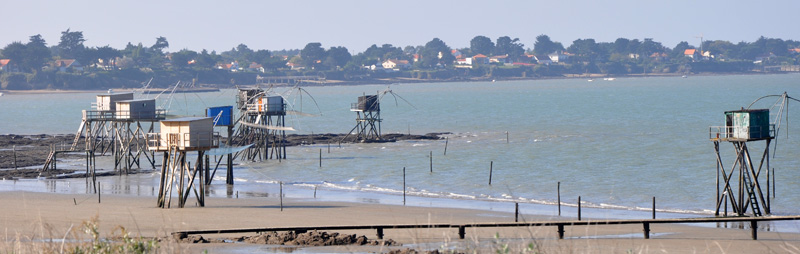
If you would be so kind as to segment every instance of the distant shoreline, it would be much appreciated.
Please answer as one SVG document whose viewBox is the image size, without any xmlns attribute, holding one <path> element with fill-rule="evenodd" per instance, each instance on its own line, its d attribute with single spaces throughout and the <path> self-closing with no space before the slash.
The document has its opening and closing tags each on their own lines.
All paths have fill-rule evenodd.
<svg viewBox="0 0 800 254">
<path fill-rule="evenodd" d="M 658 73 L 654 74 L 636 74 L 618 75 L 592 74 L 580 74 L 556 77 L 527 77 L 505 78 L 480 78 L 436 80 L 407 78 L 393 78 L 358 81 L 328 80 L 324 82 L 310 83 L 305 83 L 300 86 L 312 87 L 315 86 L 346 86 L 369 85 L 380 85 L 404 83 L 441 83 L 464 82 L 483 82 L 506 81 L 541 80 L 578 79 L 613 78 L 635 78 L 658 77 L 680 77 L 685 75 L 677 73 Z M 39 89 L 35 90 L 0 90 L 0 93 L 11 95 L 34 94 L 90 93 L 108 93 L 108 89 L 82 90 L 46 89 Z M 706 76 L 723 76 L 752 75 L 779 75 L 792 74 L 795 72 L 773 73 L 747 72 L 728 73 L 698 73 L 686 75 L 687 77 Z M 198 92 L 212 92 L 216 89 L 235 89 L 229 85 L 205 84 L 198 88 Z M 111 88 L 115 92 L 131 92 L 142 91 L 141 89 L 121 88 Z M 148 93 L 154 93 L 154 91 L 166 89 L 167 88 L 150 88 Z M 253 84 L 251 85 L 242 85 L 242 87 L 250 87 L 258 85 L 264 86 L 270 84 Z M 289 86 L 284 84 L 273 84 L 277 86 Z"/>
</svg>

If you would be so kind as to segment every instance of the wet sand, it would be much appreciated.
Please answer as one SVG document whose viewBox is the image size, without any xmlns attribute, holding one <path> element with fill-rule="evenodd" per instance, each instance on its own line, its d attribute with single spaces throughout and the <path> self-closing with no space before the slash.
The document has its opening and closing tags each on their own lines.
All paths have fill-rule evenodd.
<svg viewBox="0 0 800 254">
<path fill-rule="evenodd" d="M 195 207 L 193 201 L 184 208 L 161 209 L 156 207 L 156 198 L 118 195 L 101 195 L 99 204 L 97 195 L 83 194 L 60 194 L 11 191 L 0 193 L 0 229 L 4 236 L 0 249 L 8 251 L 21 242 L 45 242 L 49 239 L 73 238 L 71 231 L 82 231 L 81 224 L 95 217 L 99 223 L 99 232 L 105 237 L 119 227 L 123 227 L 136 236 L 169 238 L 171 232 L 189 230 L 308 226 L 447 223 L 456 224 L 500 222 L 513 222 L 514 213 L 464 209 L 418 207 L 377 204 L 316 201 L 312 199 L 284 199 L 284 210 L 280 211 L 279 198 L 207 198 L 207 207 Z M 677 225 L 652 225 L 651 239 L 643 239 L 641 225 L 611 225 L 605 226 L 566 227 L 565 239 L 558 240 L 555 227 L 509 228 L 467 228 L 465 240 L 458 240 L 457 229 L 385 229 L 385 237 L 404 245 L 398 246 L 359 246 L 353 245 L 317 247 L 284 246 L 283 248 L 302 248 L 307 251 L 338 252 L 369 251 L 380 252 L 410 248 L 421 251 L 451 249 L 467 252 L 492 252 L 504 246 L 520 252 L 530 246 L 547 253 L 617 253 L 624 252 L 647 253 L 655 252 L 678 253 L 698 252 L 703 253 L 793 253 L 800 252 L 800 235 L 791 233 L 759 232 L 759 240 L 751 240 L 748 229 L 724 229 Z M 241 243 L 198 243 L 194 244 L 166 241 L 159 244 L 162 250 L 195 253 L 205 250 L 215 253 L 249 250 L 262 250 L 279 247 Z M 375 230 L 349 230 L 336 233 L 362 235 L 376 241 Z M 573 218 L 534 216 L 526 215 L 527 220 L 567 220 Z M 207 239 L 240 237 L 248 234 L 232 235 L 203 235 Z"/>
</svg>

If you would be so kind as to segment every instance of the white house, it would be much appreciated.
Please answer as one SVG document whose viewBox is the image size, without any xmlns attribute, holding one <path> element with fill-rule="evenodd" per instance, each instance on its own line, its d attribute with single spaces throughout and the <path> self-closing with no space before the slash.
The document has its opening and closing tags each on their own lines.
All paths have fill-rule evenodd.
<svg viewBox="0 0 800 254">
<path fill-rule="evenodd" d="M 407 69 L 411 67 L 408 60 L 404 60 L 390 59 L 385 61 L 381 64 L 384 69 Z"/>
</svg>

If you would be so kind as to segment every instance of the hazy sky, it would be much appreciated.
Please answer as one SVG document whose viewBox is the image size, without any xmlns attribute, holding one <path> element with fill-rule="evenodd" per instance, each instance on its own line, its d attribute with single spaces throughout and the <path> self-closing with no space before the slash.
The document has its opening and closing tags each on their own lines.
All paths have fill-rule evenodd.
<svg viewBox="0 0 800 254">
<path fill-rule="evenodd" d="M 67 29 L 83 32 L 86 46 L 110 46 L 121 50 L 128 42 L 152 46 L 158 36 L 166 37 L 170 45 L 167 51 L 174 52 L 182 49 L 226 51 L 242 43 L 253 49 L 300 49 L 310 42 L 320 42 L 324 48 L 343 45 L 353 53 L 362 52 L 372 44 L 390 44 L 401 47 L 423 45 L 434 38 L 439 38 L 452 48 L 469 47 L 469 40 L 482 34 L 494 40 L 502 36 L 517 38 L 528 48 L 533 48 L 536 36 L 544 34 L 567 47 L 576 39 L 592 38 L 599 42 L 612 42 L 618 38 L 638 39 L 651 38 L 671 48 L 682 40 L 698 46 L 701 34 L 708 40 L 726 40 L 735 43 L 742 41 L 753 42 L 760 36 L 785 39 L 800 40 L 800 30 L 797 26 L 800 1 L 796 0 L 576 0 L 480 1 L 476 0 L 446 1 L 432 0 L 374 1 L 273 1 L 139 0 L 135 1 L 83 0 L 64 1 L 26 0 L 6 0 L 2 5 L 3 23 L 0 27 L 0 48 L 14 41 L 27 42 L 31 35 L 41 34 L 50 46 L 59 44 L 61 32 Z"/>
</svg>

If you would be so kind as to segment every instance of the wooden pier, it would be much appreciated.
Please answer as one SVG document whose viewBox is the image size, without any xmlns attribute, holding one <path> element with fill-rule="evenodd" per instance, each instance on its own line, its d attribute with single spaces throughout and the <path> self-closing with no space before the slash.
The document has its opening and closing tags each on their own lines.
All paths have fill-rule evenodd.
<svg viewBox="0 0 800 254">
<path fill-rule="evenodd" d="M 703 223 L 738 222 L 750 223 L 751 239 L 757 240 L 758 223 L 766 221 L 777 221 L 800 220 L 800 216 L 773 216 L 771 217 L 721 217 L 699 218 L 665 219 L 627 220 L 584 220 L 562 221 L 548 221 L 513 223 L 486 223 L 464 224 L 397 224 L 330 226 L 302 227 L 276 227 L 233 229 L 201 230 L 180 231 L 172 233 L 173 237 L 180 239 L 186 238 L 190 235 L 243 233 L 253 233 L 279 231 L 291 231 L 301 233 L 309 231 L 344 230 L 376 230 L 378 239 L 383 239 L 385 229 L 450 228 L 458 230 L 459 239 L 466 239 L 466 228 L 489 228 L 512 227 L 556 227 L 557 239 L 563 239 L 566 228 L 570 226 L 594 226 L 613 225 L 642 224 L 644 239 L 649 239 L 651 231 L 650 224 L 680 224 Z"/>
</svg>

